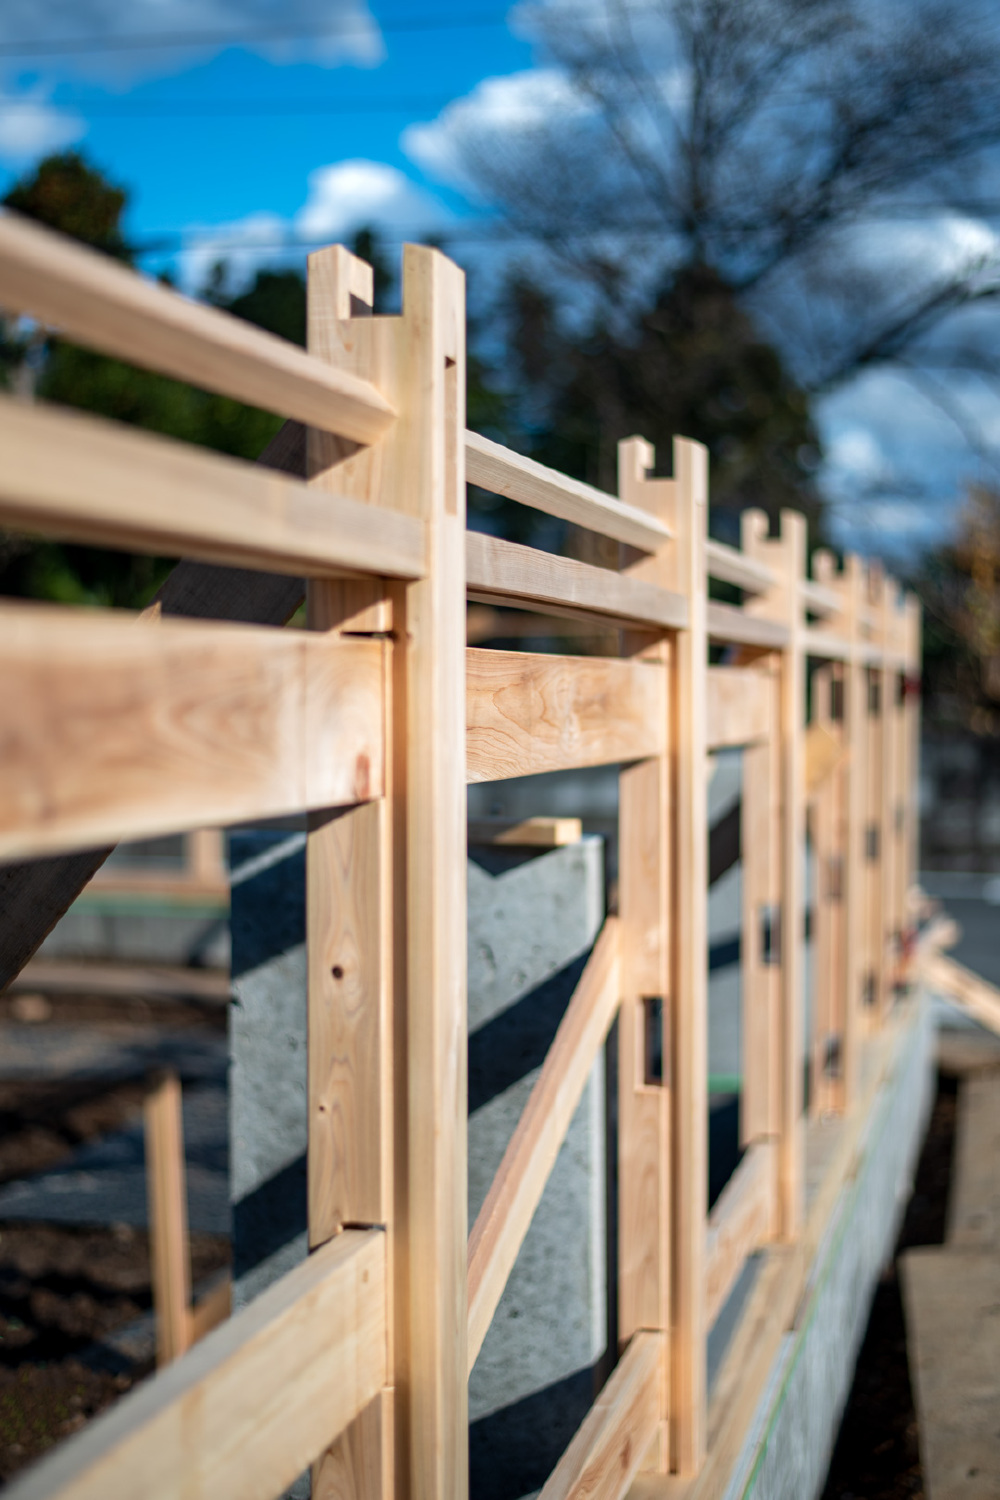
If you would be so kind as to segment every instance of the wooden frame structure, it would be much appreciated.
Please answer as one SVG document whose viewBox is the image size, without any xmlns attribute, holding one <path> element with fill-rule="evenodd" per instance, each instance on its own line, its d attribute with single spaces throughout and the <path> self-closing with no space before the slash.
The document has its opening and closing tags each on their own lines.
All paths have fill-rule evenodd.
<svg viewBox="0 0 1000 1500">
<path fill-rule="evenodd" d="M 669 478 L 653 476 L 656 454 L 638 437 L 621 444 L 619 495 L 606 495 L 465 431 L 463 275 L 436 250 L 405 248 L 401 315 L 373 317 L 371 269 L 339 247 L 310 257 L 307 354 L 6 215 L 0 218 L 0 305 L 30 314 L 95 348 L 276 411 L 291 420 L 257 467 L 72 414 L 0 401 L 0 523 L 37 532 L 186 556 L 144 619 L 16 604 L 0 605 L 0 845 L 6 868 L 0 963 L 16 971 L 117 839 L 307 811 L 309 1260 L 13 1486 L 12 1497 L 273 1496 L 311 1463 L 316 1496 L 460 1500 L 467 1489 L 467 1378 L 595 1057 L 616 1017 L 619 1029 L 618 1359 L 609 1381 L 542 1494 L 623 1496 L 638 1476 L 697 1475 L 707 1454 L 706 1334 L 749 1252 L 771 1239 L 794 1243 L 803 1223 L 803 954 L 807 820 L 818 864 L 816 1028 L 811 1043 L 811 1109 L 846 1109 L 854 1096 L 858 1039 L 883 1023 L 899 976 L 913 838 L 918 612 L 875 570 L 822 557 L 808 578 L 804 520 L 786 512 L 773 539 L 760 513 L 745 516 L 742 551 L 709 540 L 706 450 L 678 437 Z M 466 1234 L 466 782 L 609 763 L 620 765 L 620 889 L 470 1237 Z M 709 1218 L 707 1211 L 707 761 L 711 750 L 744 745 L 743 1160 Z M 618 658 L 545 655 L 466 648 L 466 599 L 596 622 L 618 630 Z M 466 480 L 619 542 L 616 572 L 465 530 Z M 306 574 L 309 631 L 280 631 L 303 595 Z M 711 578 L 743 591 L 741 607 L 710 599 Z M 177 1326 L 190 1316 L 180 1287 Z"/>
</svg>

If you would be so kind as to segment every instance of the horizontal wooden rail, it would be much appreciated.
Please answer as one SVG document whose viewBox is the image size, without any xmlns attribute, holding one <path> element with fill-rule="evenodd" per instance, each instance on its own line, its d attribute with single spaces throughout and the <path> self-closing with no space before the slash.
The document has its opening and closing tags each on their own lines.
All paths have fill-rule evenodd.
<svg viewBox="0 0 1000 1500">
<path fill-rule="evenodd" d="M 467 781 L 491 781 L 537 773 L 640 760 L 664 752 L 667 678 L 660 664 L 618 659 L 561 656 L 467 648 Z"/>
<path fill-rule="evenodd" d="M 803 648 L 807 656 L 830 660 L 849 660 L 854 649 L 848 640 L 834 636 L 828 632 L 815 628 L 806 628 L 802 633 Z"/>
<path fill-rule="evenodd" d="M 619 928 L 616 918 L 608 917 L 578 983 L 472 1231 L 468 1251 L 468 1324 L 469 1370 L 473 1366 L 576 1109 L 592 1067 L 619 1005 Z"/>
<path fill-rule="evenodd" d="M 533 508 L 645 551 L 656 551 L 672 534 L 670 529 L 652 515 L 579 481 L 573 480 L 528 458 L 472 432 L 466 432 L 466 477 L 468 482 Z"/>
<path fill-rule="evenodd" d="M 767 737 L 770 731 L 773 684 L 770 676 L 748 668 L 716 666 L 707 668 L 707 716 L 706 737 L 709 750 L 746 745 Z"/>
<path fill-rule="evenodd" d="M 720 1195 L 708 1219 L 705 1253 L 706 1259 L 706 1318 L 710 1325 L 717 1317 L 738 1277 L 747 1257 L 774 1236 L 777 1210 L 777 1151 L 774 1141 L 758 1141 L 750 1146 Z"/>
<path fill-rule="evenodd" d="M 789 639 L 789 628 L 782 622 L 746 614 L 741 608 L 709 600 L 707 607 L 707 631 L 712 643 L 741 644 L 766 650 L 779 650 L 787 646 Z"/>
<path fill-rule="evenodd" d="M 419 519 L 320 491 L 269 469 L 85 416 L 0 398 L 0 524 L 74 540 L 297 574 L 336 578 L 348 570 L 411 579 L 421 577 L 425 569 L 425 531 Z"/>
<path fill-rule="evenodd" d="M 686 627 L 689 612 L 685 597 L 642 580 L 476 532 L 468 532 L 466 539 L 467 592 L 471 599 L 496 605 L 532 606 L 537 609 L 575 617 L 597 616 L 604 625 L 644 625 L 657 629 Z"/>
<path fill-rule="evenodd" d="M 706 564 L 709 577 L 729 583 L 751 594 L 762 594 L 774 587 L 776 580 L 772 570 L 759 561 L 721 542 L 710 540 L 706 544 Z"/>
<path fill-rule="evenodd" d="M 385 1236 L 380 1230 L 347 1230 L 323 1247 L 166 1370 L 131 1393 L 6 1490 L 10 1500 L 168 1500 L 184 1497 L 239 1496 L 241 1500 L 273 1500 L 375 1396 L 386 1381 Z"/>
<path fill-rule="evenodd" d="M 0 605 L 0 748 L 5 766 L 0 788 L 0 859 L 130 838 L 369 800 L 383 794 L 385 645 L 380 642 L 217 624 L 138 620 L 125 614 L 73 611 L 28 605 Z"/>
<path fill-rule="evenodd" d="M 927 985 L 956 1002 L 981 1025 L 1000 1037 L 1000 991 L 953 959 L 933 950 L 921 963 L 923 979 Z"/>
<path fill-rule="evenodd" d="M 628 1491 L 656 1434 L 662 1418 L 663 1334 L 643 1331 L 634 1334 L 622 1358 L 540 1493 L 539 1500 L 620 1500 Z"/>
<path fill-rule="evenodd" d="M 47 229 L 7 212 L 0 214 L 0 307 L 9 312 L 28 313 L 76 342 L 130 362 L 362 443 L 372 443 L 387 430 L 395 413 L 371 382 L 312 358 L 297 346 L 235 317 L 195 302 Z"/>
<path fill-rule="evenodd" d="M 825 616 L 842 613 L 845 607 L 844 598 L 835 590 L 814 580 L 800 580 L 799 589 L 800 597 L 807 611 L 818 616 Z"/>
</svg>

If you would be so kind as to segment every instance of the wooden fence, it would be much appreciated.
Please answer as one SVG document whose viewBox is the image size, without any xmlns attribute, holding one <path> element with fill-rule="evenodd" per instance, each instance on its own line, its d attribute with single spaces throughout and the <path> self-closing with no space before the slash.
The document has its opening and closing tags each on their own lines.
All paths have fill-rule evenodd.
<svg viewBox="0 0 1000 1500">
<path fill-rule="evenodd" d="M 15 968 L 117 840 L 308 810 L 309 1259 L 15 1484 L 12 1497 L 272 1497 L 311 1463 L 316 1496 L 459 1498 L 467 1489 L 467 1379 L 595 1057 L 617 1017 L 619 1044 L 618 1359 L 610 1379 L 546 1485 L 544 1497 L 623 1495 L 639 1472 L 694 1474 L 706 1450 L 706 1332 L 749 1252 L 770 1240 L 794 1241 L 803 1221 L 806 1114 L 850 1107 L 861 1036 L 881 1025 L 902 972 L 913 856 L 918 612 L 877 569 L 819 554 L 808 577 L 804 519 L 786 512 L 775 538 L 758 512 L 744 516 L 742 551 L 709 540 L 707 453 L 684 437 L 659 456 L 639 437 L 621 444 L 619 495 L 604 494 L 464 430 L 464 277 L 440 252 L 412 245 L 404 250 L 401 316 L 371 316 L 372 271 L 339 247 L 310 257 L 308 354 L 7 215 L 0 220 L 0 301 L 96 349 L 274 411 L 290 420 L 258 467 L 66 412 L 0 400 L 0 523 L 28 531 L 185 557 L 145 617 L 9 603 L 0 606 L 0 852 L 9 862 L 0 959 Z M 466 1226 L 466 783 L 610 763 L 620 766 L 619 907 L 606 921 L 473 1231 Z M 742 988 L 744 1157 L 709 1218 L 707 1211 L 707 764 L 711 751 L 744 746 Z M 616 572 L 465 530 L 466 480 L 620 543 Z M 581 657 L 466 648 L 467 599 L 615 627 L 618 655 Z M 815 988 L 806 1109 L 803 963 L 807 821 L 815 853 Z M 741 606 L 710 599 L 710 578 L 741 590 Z M 305 591 L 310 629 L 281 631 Z"/>
</svg>

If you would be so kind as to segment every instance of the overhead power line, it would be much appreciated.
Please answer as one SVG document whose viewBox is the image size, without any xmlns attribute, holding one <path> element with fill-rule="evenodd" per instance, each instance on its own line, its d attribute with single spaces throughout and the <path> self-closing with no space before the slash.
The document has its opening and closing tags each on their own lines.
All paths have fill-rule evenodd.
<svg viewBox="0 0 1000 1500">
<path fill-rule="evenodd" d="M 350 17 L 339 24 L 314 27 L 284 23 L 243 32 L 196 30 L 123 34 L 69 38 L 41 38 L 0 41 L 0 56 L 15 57 L 64 55 L 152 49 L 171 49 L 210 46 L 248 46 L 261 42 L 285 40 L 340 40 L 375 29 L 387 34 L 456 29 L 505 24 L 507 11 L 493 11 L 480 14 L 456 14 L 437 16 L 390 17 L 383 20 Z"/>
</svg>

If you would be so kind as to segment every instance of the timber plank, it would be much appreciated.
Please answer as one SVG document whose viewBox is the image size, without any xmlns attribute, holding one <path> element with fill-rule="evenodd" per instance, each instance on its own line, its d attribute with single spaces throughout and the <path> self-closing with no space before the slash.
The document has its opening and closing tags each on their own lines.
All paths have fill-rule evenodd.
<svg viewBox="0 0 1000 1500">
<path fill-rule="evenodd" d="M 35 406 L 0 397 L 0 440 L 5 458 L 0 477 L 0 519 L 5 525 L 88 543 L 193 557 L 238 565 L 254 564 L 268 571 L 339 577 L 345 570 L 408 578 L 420 577 L 424 570 L 424 529 L 417 517 L 382 512 L 341 495 L 318 492 L 298 480 L 243 461 L 76 413 Z M 137 503 L 137 477 L 141 474 L 141 503 Z"/>
<path fill-rule="evenodd" d="M 617 1500 L 626 1494 L 655 1435 L 660 1419 L 664 1333 L 640 1332 L 633 1337 L 619 1363 L 539 1495 L 539 1500 Z"/>
<path fill-rule="evenodd" d="M 108 257 L 7 211 L 0 216 L 0 303 L 9 311 L 27 313 L 60 330 L 62 335 L 107 354 L 344 436 L 356 442 L 371 443 L 385 432 L 393 420 L 393 409 L 375 386 L 350 372 L 327 367 L 291 343 L 235 317 L 193 301 L 118 264 Z"/>
<path fill-rule="evenodd" d="M 746 1258 L 771 1238 L 776 1220 L 776 1149 L 773 1141 L 758 1141 L 751 1145 L 723 1190 L 709 1216 L 706 1243 L 706 1320 L 709 1325 L 714 1322 L 740 1273 Z"/>
<path fill-rule="evenodd" d="M 136 1500 L 175 1500 L 184 1497 L 240 1496 L 242 1500 L 272 1500 L 377 1394 L 385 1377 L 385 1235 L 379 1230 L 348 1230 L 308 1259 L 156 1377 L 134 1390 L 7 1488 L 11 1500 Z"/>
<path fill-rule="evenodd" d="M 601 658 L 569 657 L 468 648 L 466 655 L 468 782 L 495 780 L 546 771 L 637 760 L 662 752 L 664 747 L 666 678 L 661 665 Z"/>
<path fill-rule="evenodd" d="M 769 674 L 743 667 L 711 666 L 707 670 L 706 740 L 708 750 L 747 745 L 767 737 L 770 729 L 772 681 Z"/>
<path fill-rule="evenodd" d="M 468 1251 L 469 1369 L 473 1366 L 580 1099 L 595 1060 L 617 1010 L 619 998 L 619 931 L 616 919 L 608 917 L 578 983 L 470 1235 Z"/>
<path fill-rule="evenodd" d="M 303 634 L 181 621 L 137 621 L 127 616 L 8 604 L 0 608 L 3 648 L 0 663 L 0 744 L 6 772 L 0 792 L 0 854 L 16 857 L 118 837 L 136 837 L 372 799 L 383 790 L 383 643 L 322 639 Z"/>
</svg>

